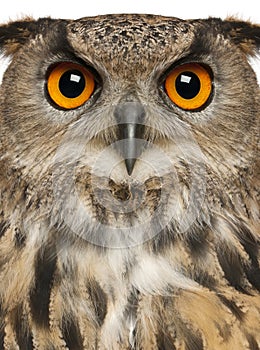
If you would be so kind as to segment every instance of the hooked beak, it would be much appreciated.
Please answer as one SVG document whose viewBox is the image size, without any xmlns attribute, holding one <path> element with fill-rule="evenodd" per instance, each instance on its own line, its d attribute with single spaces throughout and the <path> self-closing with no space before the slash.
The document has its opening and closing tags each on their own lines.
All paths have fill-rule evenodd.
<svg viewBox="0 0 260 350">
<path fill-rule="evenodd" d="M 120 144 L 120 152 L 124 158 L 127 171 L 129 176 L 132 174 L 136 161 L 140 156 L 142 152 L 139 141 L 143 138 L 144 131 L 144 127 L 143 123 L 144 121 L 145 113 L 143 105 L 139 102 L 133 101 L 126 101 L 118 105 L 115 110 L 115 116 L 118 124 Z"/>
</svg>

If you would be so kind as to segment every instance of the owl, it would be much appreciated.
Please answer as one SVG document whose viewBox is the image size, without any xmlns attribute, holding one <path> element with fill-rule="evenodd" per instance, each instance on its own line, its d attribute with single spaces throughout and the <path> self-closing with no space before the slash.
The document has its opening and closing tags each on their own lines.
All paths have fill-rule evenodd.
<svg viewBox="0 0 260 350">
<path fill-rule="evenodd" d="M 260 348 L 260 279 L 259 160 L 258 156 L 260 95 L 257 79 L 248 59 L 256 55 L 260 45 L 260 26 L 233 18 L 223 20 L 216 18 L 189 20 L 152 15 L 118 14 L 70 20 L 43 18 L 36 20 L 29 18 L 0 25 L 0 47 L 9 64 L 4 74 L 0 94 L 0 349 L 41 350 L 80 349 L 119 350 L 255 350 Z"/>
</svg>

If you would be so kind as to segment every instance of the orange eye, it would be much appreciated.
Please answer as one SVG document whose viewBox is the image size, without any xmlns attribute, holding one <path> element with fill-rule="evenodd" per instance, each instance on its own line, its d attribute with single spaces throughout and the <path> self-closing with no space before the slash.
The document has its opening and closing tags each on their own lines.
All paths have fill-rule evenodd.
<svg viewBox="0 0 260 350">
<path fill-rule="evenodd" d="M 203 107 L 209 98 L 211 94 L 212 90 L 212 79 L 207 69 L 203 66 L 197 63 L 187 63 L 179 66 L 172 70 L 168 76 L 165 81 L 165 89 L 170 99 L 179 107 L 186 110 L 195 110 Z"/>
<path fill-rule="evenodd" d="M 67 109 L 73 109 L 78 107 L 85 103 L 89 99 L 93 92 L 95 87 L 95 81 L 93 76 L 91 72 L 84 67 L 78 64 L 70 62 L 64 62 L 55 66 L 50 73 L 48 77 L 47 84 L 47 89 L 50 97 L 56 105 L 62 108 Z"/>
</svg>

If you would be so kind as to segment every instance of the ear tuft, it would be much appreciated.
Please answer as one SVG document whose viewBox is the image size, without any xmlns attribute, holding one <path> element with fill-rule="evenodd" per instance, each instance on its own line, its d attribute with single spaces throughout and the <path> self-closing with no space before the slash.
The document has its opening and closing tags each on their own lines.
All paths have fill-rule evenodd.
<svg viewBox="0 0 260 350">
<path fill-rule="evenodd" d="M 224 23 L 224 28 L 226 33 L 231 39 L 235 44 L 239 45 L 242 51 L 247 55 L 254 56 L 260 48 L 260 25 L 252 23 L 248 21 L 240 21 L 233 17 L 229 17 Z"/>
<path fill-rule="evenodd" d="M 37 26 L 37 22 L 31 18 L 27 17 L 20 21 L 10 22 L 6 24 L 0 26 L 0 48 L 5 55 L 11 55 L 15 53 L 28 39 L 32 34 L 36 32 Z"/>
</svg>

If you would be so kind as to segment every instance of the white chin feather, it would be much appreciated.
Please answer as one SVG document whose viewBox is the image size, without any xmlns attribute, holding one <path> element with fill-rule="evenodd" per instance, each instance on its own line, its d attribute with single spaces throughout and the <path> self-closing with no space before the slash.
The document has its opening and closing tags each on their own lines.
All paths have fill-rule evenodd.
<svg viewBox="0 0 260 350">
<path fill-rule="evenodd" d="M 0 85 L 2 82 L 2 80 L 5 72 L 9 65 L 11 61 L 11 58 L 9 57 L 7 57 L 0 53 Z"/>
<path fill-rule="evenodd" d="M 250 57 L 249 56 L 248 61 L 252 68 L 255 72 L 259 86 L 260 86 L 260 51 L 256 56 L 252 57 Z"/>
</svg>

